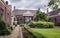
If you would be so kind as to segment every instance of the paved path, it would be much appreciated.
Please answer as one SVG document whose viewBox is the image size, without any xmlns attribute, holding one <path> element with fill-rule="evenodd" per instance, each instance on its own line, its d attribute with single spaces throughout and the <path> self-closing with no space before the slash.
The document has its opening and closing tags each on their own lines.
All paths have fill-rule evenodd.
<svg viewBox="0 0 60 38">
<path fill-rule="evenodd" d="M 19 30 L 19 34 L 18 38 L 23 38 L 22 29 L 22 28 L 21 26 Z"/>
<path fill-rule="evenodd" d="M 17 28 L 16 26 L 14 30 L 13 30 L 11 35 L 5 36 L 0 36 L 0 38 L 23 38 L 22 33 L 21 26 L 20 28 L 18 24 Z"/>
</svg>

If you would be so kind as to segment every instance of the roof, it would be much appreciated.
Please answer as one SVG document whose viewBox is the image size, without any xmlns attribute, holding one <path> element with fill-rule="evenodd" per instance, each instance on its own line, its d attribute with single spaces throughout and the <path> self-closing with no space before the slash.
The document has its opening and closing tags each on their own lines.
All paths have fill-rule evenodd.
<svg viewBox="0 0 60 38">
<path fill-rule="evenodd" d="M 14 10 L 13 11 L 14 15 L 22 15 L 26 13 L 27 11 L 29 14 L 29 11 L 31 16 L 31 12 L 34 16 L 35 15 L 37 10 L 26 10 L 16 9 Z"/>
<path fill-rule="evenodd" d="M 48 12 L 47 14 L 54 15 L 58 14 L 59 12 L 60 14 L 60 8 L 55 11 Z"/>
<path fill-rule="evenodd" d="M 49 18 L 54 17 L 60 17 L 60 13 L 55 15 L 49 16 L 48 15 Z"/>
<path fill-rule="evenodd" d="M 27 13 L 23 13 L 23 16 L 34 16 L 34 14 L 29 11 L 25 12 Z"/>
</svg>

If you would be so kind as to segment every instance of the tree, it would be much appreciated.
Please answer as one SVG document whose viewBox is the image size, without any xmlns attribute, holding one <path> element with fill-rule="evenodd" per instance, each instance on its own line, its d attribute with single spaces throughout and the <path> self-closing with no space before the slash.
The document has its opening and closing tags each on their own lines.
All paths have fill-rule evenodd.
<svg viewBox="0 0 60 38">
<path fill-rule="evenodd" d="M 37 10 L 35 18 L 35 21 L 48 21 L 47 15 L 43 12 L 42 12 L 39 10 Z"/>
<path fill-rule="evenodd" d="M 50 1 L 48 5 L 50 8 L 51 6 L 53 10 L 57 10 L 60 3 L 60 0 L 50 0 Z"/>
</svg>

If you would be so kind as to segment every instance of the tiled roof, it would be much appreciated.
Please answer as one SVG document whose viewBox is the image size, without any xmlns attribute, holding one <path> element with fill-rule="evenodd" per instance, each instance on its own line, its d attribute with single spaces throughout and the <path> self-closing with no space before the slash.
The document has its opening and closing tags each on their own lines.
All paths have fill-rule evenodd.
<svg viewBox="0 0 60 38">
<path fill-rule="evenodd" d="M 55 15 L 59 13 L 60 13 L 60 7 L 58 10 L 49 12 L 47 13 L 51 15 Z"/>
<path fill-rule="evenodd" d="M 34 16 L 34 14 L 29 11 L 25 12 L 27 13 L 23 13 L 23 16 Z"/>
<path fill-rule="evenodd" d="M 55 14 L 57 15 L 48 16 L 49 18 L 54 17 L 52 18 L 56 17 L 60 17 L 60 14 Z"/>
<path fill-rule="evenodd" d="M 12 12 L 16 15 L 23 15 L 23 13 L 27 13 L 25 12 L 29 11 L 33 14 L 37 14 L 36 13 L 37 10 L 24 10 L 16 9 Z"/>
</svg>

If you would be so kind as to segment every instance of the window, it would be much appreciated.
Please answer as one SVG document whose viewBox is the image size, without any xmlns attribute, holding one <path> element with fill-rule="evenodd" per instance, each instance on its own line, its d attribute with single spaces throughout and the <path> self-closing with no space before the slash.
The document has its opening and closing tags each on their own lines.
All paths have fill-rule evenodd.
<svg viewBox="0 0 60 38">
<path fill-rule="evenodd" d="M 22 18 L 24 16 L 20 15 L 15 16 L 18 18 Z"/>
<path fill-rule="evenodd" d="M 32 18 L 30 17 L 25 17 L 25 23 L 29 23 L 30 22 Z"/>
<path fill-rule="evenodd" d="M 59 12 L 58 14 L 60 14 Z"/>
<path fill-rule="evenodd" d="M 56 24 L 56 20 L 57 20 L 55 17 L 55 22 Z"/>
<path fill-rule="evenodd" d="M 50 16 L 50 14 L 47 15 Z"/>
<path fill-rule="evenodd" d="M 0 16 L 2 16 L 4 11 L 1 7 L 0 10 Z"/>
</svg>

